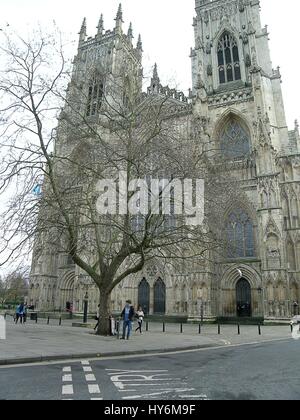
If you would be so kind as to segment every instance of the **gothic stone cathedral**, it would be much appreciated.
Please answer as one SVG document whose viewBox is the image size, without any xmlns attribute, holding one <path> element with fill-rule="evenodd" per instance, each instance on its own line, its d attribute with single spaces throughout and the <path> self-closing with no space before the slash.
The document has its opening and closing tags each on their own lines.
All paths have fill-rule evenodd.
<svg viewBox="0 0 300 420">
<path fill-rule="evenodd" d="M 300 285 L 300 140 L 297 121 L 293 130 L 289 131 L 287 126 L 281 88 L 281 77 L 279 68 L 273 69 L 270 57 L 267 28 L 261 26 L 259 0 L 196 0 L 196 16 L 193 23 L 195 35 L 195 47 L 191 51 L 193 86 L 188 98 L 182 93 L 161 85 L 156 66 L 147 95 L 168 93 L 180 115 L 193 114 L 205 120 L 211 137 L 222 146 L 222 150 L 232 159 L 232 168 L 246 193 L 241 202 L 232 203 L 224 211 L 224 226 L 237 245 L 238 253 L 225 261 L 218 261 L 205 267 L 174 272 L 153 261 L 138 274 L 129 277 L 112 292 L 112 311 L 119 312 L 126 299 L 130 298 L 135 305 L 141 304 L 149 314 L 163 314 L 196 320 L 201 316 L 207 319 L 245 317 L 272 319 L 288 318 L 299 311 Z M 75 311 L 82 311 L 84 294 L 89 290 L 89 308 L 95 312 L 99 301 L 98 291 L 91 281 L 83 275 L 67 256 L 59 252 L 47 254 L 46 247 L 44 253 L 38 258 L 33 257 L 29 301 L 41 310 L 65 310 L 67 305 L 72 304 Z M 73 74 L 84 74 L 84 63 L 89 55 L 95 60 L 103 60 L 112 72 L 119 60 L 126 58 L 136 72 L 142 71 L 142 42 L 140 36 L 137 45 L 133 45 L 132 27 L 125 35 L 122 26 L 122 10 L 120 6 L 116 19 L 116 27 L 111 31 L 104 31 L 102 16 L 95 37 L 87 38 L 85 20 L 81 29 L 78 52 L 73 64 L 77 69 Z M 234 144 L 238 141 L 243 149 L 226 148 L 226 144 Z"/>
</svg>

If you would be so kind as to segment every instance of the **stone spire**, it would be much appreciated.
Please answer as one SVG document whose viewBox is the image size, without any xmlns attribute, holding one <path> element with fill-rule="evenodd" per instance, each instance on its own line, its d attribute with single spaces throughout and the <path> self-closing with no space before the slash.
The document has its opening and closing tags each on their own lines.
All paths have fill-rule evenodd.
<svg viewBox="0 0 300 420">
<path fill-rule="evenodd" d="M 132 23 L 130 23 L 127 35 L 130 42 L 132 42 L 133 38 L 134 38 L 133 34 L 133 30 Z"/>
<path fill-rule="evenodd" d="M 158 82 L 159 85 L 160 81 L 158 74 L 158 68 L 157 63 L 155 63 L 153 71 L 152 81 Z"/>
<path fill-rule="evenodd" d="M 97 28 L 98 32 L 97 30 L 97 36 L 100 37 L 103 35 L 104 27 L 104 23 L 103 14 L 101 14 Z"/>
<path fill-rule="evenodd" d="M 81 43 L 85 41 L 86 40 L 87 32 L 87 27 L 86 18 L 84 18 L 81 28 L 81 29 L 79 33 L 79 43 Z"/>
<path fill-rule="evenodd" d="M 122 30 L 123 16 L 122 8 L 122 4 L 120 2 L 119 6 L 115 21 L 116 21 L 116 26 L 114 27 L 118 30 Z"/>
<path fill-rule="evenodd" d="M 137 50 L 138 50 L 142 52 L 143 52 L 143 47 L 141 35 L 139 34 L 138 38 L 137 47 L 136 46 Z"/>
</svg>

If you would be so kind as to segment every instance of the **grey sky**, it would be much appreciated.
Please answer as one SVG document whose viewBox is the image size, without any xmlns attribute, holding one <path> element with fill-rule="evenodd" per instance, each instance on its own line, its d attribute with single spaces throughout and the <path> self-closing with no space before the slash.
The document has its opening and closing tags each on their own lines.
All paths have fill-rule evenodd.
<svg viewBox="0 0 300 420">
<path fill-rule="evenodd" d="M 189 54 L 191 46 L 194 46 L 192 22 L 194 11 L 195 0 L 122 0 L 126 31 L 130 21 L 132 21 L 136 39 L 139 31 L 142 35 L 144 46 L 144 63 L 147 68 L 154 62 L 158 63 L 162 82 L 175 82 L 182 90 L 187 91 L 191 84 L 191 74 Z M 77 40 L 77 36 L 83 17 L 87 17 L 89 36 L 94 35 L 100 14 L 104 14 L 105 28 L 110 30 L 113 26 L 119 0 L 19 0 L 2 0 L 1 9 L 0 26 L 5 26 L 7 22 L 18 32 L 25 33 L 29 30 L 34 28 L 38 22 L 47 27 L 54 19 L 59 27 L 69 39 Z M 272 59 L 274 67 L 280 65 L 283 77 L 283 89 L 286 107 L 288 123 L 291 129 L 296 118 L 300 119 L 300 109 L 298 105 L 299 91 L 298 77 L 300 60 L 294 46 L 300 37 L 299 17 L 300 13 L 300 2 L 296 0 L 275 1 L 271 0 L 261 0 L 262 12 L 262 25 L 268 24 L 270 32 Z"/>
</svg>

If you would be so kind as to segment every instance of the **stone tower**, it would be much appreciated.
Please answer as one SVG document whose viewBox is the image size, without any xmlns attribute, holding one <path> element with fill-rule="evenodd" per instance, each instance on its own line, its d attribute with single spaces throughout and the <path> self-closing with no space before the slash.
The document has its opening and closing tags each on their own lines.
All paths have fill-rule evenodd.
<svg viewBox="0 0 300 420">
<path fill-rule="evenodd" d="M 299 247 L 299 153 L 298 126 L 293 132 L 288 132 L 281 88 L 281 77 L 279 68 L 273 69 L 270 54 L 267 27 L 262 27 L 260 19 L 260 2 L 256 0 L 196 0 L 196 16 L 194 20 L 195 48 L 191 50 L 192 65 L 193 93 L 196 97 L 194 112 L 207 120 L 212 144 L 231 162 L 231 173 L 241 181 L 241 186 L 244 193 L 236 203 L 229 203 L 224 215 L 225 227 L 236 248 L 221 264 L 218 274 L 218 317 L 234 317 L 238 313 L 242 316 L 284 317 L 290 315 L 294 303 L 299 301 L 300 262 Z M 286 163 L 287 159 L 290 174 L 287 186 Z M 293 198 L 287 199 L 286 188 Z"/>
</svg>

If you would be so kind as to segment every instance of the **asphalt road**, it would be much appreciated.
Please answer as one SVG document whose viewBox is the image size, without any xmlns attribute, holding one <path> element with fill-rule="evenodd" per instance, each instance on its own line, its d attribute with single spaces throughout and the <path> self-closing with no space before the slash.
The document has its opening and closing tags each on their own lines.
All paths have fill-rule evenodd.
<svg viewBox="0 0 300 420">
<path fill-rule="evenodd" d="M 6 400 L 92 400 L 171 400 L 276 400 L 300 400 L 300 340 L 287 340 L 285 341 L 259 344 L 172 354 L 113 359 L 98 361 L 81 361 L 0 368 L 0 400 Z"/>
</svg>

